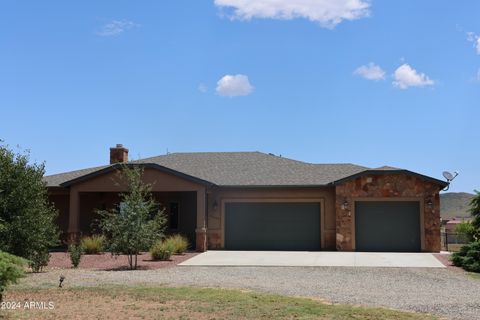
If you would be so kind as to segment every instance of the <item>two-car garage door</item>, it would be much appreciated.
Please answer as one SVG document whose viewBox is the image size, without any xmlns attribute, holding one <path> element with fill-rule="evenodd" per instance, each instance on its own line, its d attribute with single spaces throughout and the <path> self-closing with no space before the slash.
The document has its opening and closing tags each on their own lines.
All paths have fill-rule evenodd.
<svg viewBox="0 0 480 320">
<path fill-rule="evenodd" d="M 320 250 L 321 246 L 320 235 L 321 208 L 320 203 L 312 202 L 229 202 L 225 204 L 225 248 L 232 250 Z"/>
</svg>

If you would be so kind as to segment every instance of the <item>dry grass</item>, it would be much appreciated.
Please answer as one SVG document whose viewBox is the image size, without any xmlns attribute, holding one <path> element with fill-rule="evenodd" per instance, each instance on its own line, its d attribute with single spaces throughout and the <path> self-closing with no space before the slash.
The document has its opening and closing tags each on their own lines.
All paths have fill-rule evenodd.
<svg viewBox="0 0 480 320">
<path fill-rule="evenodd" d="M 334 305 L 310 299 L 286 297 L 277 295 L 263 294 L 247 291 L 188 287 L 176 288 L 145 286 L 115 286 L 113 287 L 96 287 L 90 288 L 27 290 L 16 289 L 8 292 L 5 300 L 18 302 L 33 301 L 54 302 L 55 309 L 49 310 L 30 310 L 21 308 L 18 310 L 2 311 L 4 316 L 8 319 L 102 319 L 199 319 L 296 319 L 396 319 L 400 320 L 415 319 L 436 319 L 428 315 L 377 308 L 369 308 L 341 305 Z"/>
</svg>

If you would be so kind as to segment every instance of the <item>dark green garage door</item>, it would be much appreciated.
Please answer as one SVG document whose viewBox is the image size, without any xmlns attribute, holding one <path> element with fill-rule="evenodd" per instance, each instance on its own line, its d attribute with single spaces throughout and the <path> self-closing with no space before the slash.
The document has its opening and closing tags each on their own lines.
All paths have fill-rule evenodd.
<svg viewBox="0 0 480 320">
<path fill-rule="evenodd" d="M 420 229 L 420 213 L 419 202 L 415 201 L 357 201 L 355 204 L 355 227 L 356 251 L 402 252 L 417 252 L 421 250 Z"/>
<path fill-rule="evenodd" d="M 232 250 L 320 250 L 320 203 L 244 203 L 226 203 L 225 208 L 225 248 Z"/>
</svg>

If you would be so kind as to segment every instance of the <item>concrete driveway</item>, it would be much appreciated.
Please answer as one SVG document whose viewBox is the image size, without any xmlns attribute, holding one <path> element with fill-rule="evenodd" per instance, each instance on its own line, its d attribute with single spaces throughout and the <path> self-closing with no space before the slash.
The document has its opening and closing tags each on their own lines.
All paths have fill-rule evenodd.
<svg viewBox="0 0 480 320">
<path fill-rule="evenodd" d="M 445 268 L 445 266 L 430 253 L 399 253 L 355 252 L 320 252 L 276 251 L 218 251 L 207 251 L 181 263 L 180 266 L 266 266 L 272 267 L 276 266 L 291 267 L 310 267 L 314 266 L 331 267 L 413 267 L 436 268 Z"/>
</svg>

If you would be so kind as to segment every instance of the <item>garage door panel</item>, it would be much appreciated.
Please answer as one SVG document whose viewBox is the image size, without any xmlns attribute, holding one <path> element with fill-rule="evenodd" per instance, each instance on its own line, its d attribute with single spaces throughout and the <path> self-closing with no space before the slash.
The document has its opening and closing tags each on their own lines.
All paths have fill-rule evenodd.
<svg viewBox="0 0 480 320">
<path fill-rule="evenodd" d="M 420 205 L 418 201 L 357 201 L 355 204 L 355 227 L 356 251 L 380 251 L 403 252 L 417 252 L 421 250 L 420 227 Z"/>
<path fill-rule="evenodd" d="M 225 248 L 233 250 L 320 250 L 320 203 L 296 203 L 292 202 L 286 203 L 276 202 L 266 203 L 237 202 L 225 204 Z"/>
</svg>

